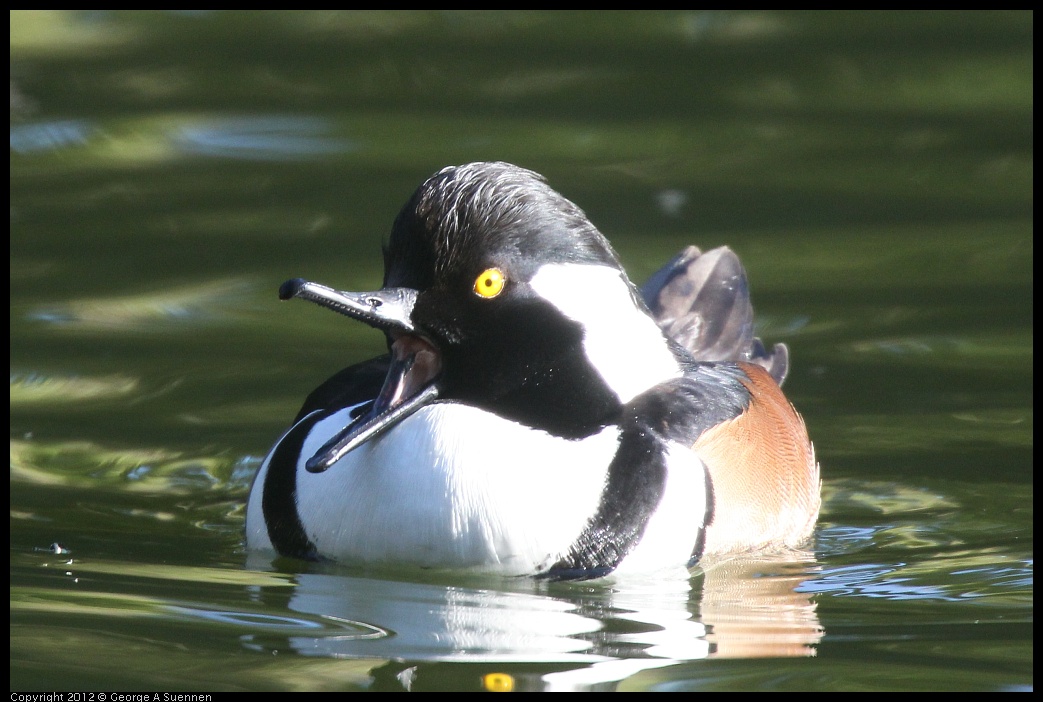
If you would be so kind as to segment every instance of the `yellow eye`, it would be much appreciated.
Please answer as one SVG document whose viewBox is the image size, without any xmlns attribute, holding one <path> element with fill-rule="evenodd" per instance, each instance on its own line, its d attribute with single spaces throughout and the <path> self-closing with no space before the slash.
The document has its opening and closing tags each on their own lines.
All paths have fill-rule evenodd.
<svg viewBox="0 0 1043 702">
<path fill-rule="evenodd" d="M 488 299 L 494 298 L 501 293 L 505 286 L 506 282 L 506 276 L 499 268 L 489 268 L 480 273 L 475 281 L 473 289 L 474 293 L 480 297 Z"/>
</svg>

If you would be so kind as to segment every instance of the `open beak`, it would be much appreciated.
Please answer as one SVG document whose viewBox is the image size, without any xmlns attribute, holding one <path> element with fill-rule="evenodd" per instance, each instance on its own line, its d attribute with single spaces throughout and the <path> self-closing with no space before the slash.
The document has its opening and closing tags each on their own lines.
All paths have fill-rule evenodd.
<svg viewBox="0 0 1043 702">
<path fill-rule="evenodd" d="M 368 410 L 360 415 L 335 435 L 306 461 L 305 468 L 311 472 L 323 472 L 353 449 L 378 436 L 438 397 L 437 380 L 441 371 L 441 357 L 437 349 L 418 333 L 410 319 L 417 292 L 409 288 L 386 288 L 378 291 L 357 293 L 340 291 L 301 279 L 293 279 L 284 283 L 279 290 L 280 299 L 301 298 L 331 309 L 386 332 L 392 340 L 390 367 L 381 391 Z"/>
</svg>

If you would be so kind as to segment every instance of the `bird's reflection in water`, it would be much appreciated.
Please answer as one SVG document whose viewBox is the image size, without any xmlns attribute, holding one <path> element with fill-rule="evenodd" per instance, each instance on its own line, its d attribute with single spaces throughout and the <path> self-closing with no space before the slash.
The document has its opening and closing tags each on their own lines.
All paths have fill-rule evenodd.
<svg viewBox="0 0 1043 702">
<path fill-rule="evenodd" d="M 583 582 L 549 583 L 525 579 L 467 582 L 457 586 L 359 577 L 331 572 L 300 573 L 287 601 L 287 589 L 257 589 L 258 598 L 269 608 L 283 606 L 296 613 L 310 615 L 321 625 L 304 635 L 299 629 L 285 637 L 268 635 L 243 637 L 249 648 L 291 648 L 302 655 L 387 660 L 371 671 L 380 688 L 422 689 L 425 676 L 452 677 L 450 662 L 476 664 L 488 673 L 484 678 L 467 665 L 467 680 L 481 690 L 484 679 L 517 690 L 611 689 L 614 683 L 642 671 L 697 659 L 813 656 L 823 633 L 811 596 L 800 587 L 817 569 L 810 552 L 796 551 L 778 555 L 732 558 L 710 564 L 690 575 L 682 571 L 647 577 Z M 384 635 L 345 633 L 344 622 L 358 624 L 357 629 Z M 523 663 L 523 672 L 499 672 Z"/>
<path fill-rule="evenodd" d="M 814 656 L 823 634 L 810 593 L 802 592 L 800 587 L 813 573 L 817 567 L 812 553 L 796 551 L 778 555 L 729 559 L 708 567 L 702 580 L 702 591 L 698 599 L 698 617 L 708 628 L 707 636 L 713 657 L 742 658 Z"/>
</svg>

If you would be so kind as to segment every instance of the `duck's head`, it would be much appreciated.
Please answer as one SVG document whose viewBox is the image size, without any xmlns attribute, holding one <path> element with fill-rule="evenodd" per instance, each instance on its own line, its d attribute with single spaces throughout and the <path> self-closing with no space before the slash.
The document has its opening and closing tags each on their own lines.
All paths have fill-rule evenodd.
<svg viewBox="0 0 1043 702">
<path fill-rule="evenodd" d="M 384 252 L 385 270 L 383 288 L 372 292 L 343 292 L 297 278 L 282 285 L 279 297 L 307 299 L 385 331 L 391 352 L 390 368 L 380 394 L 366 410 L 306 463 L 313 472 L 325 470 L 348 452 L 432 402 L 463 402 L 558 436 L 577 438 L 596 432 L 615 420 L 624 402 L 677 370 L 677 361 L 622 268 L 612 247 L 578 207 L 548 186 L 539 174 L 505 163 L 474 163 L 441 170 L 419 187 L 397 217 Z"/>
</svg>

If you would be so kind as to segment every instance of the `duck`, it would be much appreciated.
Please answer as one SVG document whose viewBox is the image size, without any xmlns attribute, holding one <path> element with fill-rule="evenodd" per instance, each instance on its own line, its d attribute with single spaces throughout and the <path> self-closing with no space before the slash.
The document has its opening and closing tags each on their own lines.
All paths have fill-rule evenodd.
<svg viewBox="0 0 1043 702">
<path fill-rule="evenodd" d="M 309 394 L 294 421 L 263 460 L 251 488 L 246 511 L 247 550 L 376 569 L 467 572 L 559 580 L 580 580 L 697 566 L 714 557 L 801 548 L 813 534 L 821 503 L 820 469 L 803 420 L 781 390 L 790 362 L 784 343 L 768 349 L 753 333 L 753 315 L 745 269 L 732 249 L 688 247 L 639 287 L 630 280 L 610 243 L 581 209 L 533 171 L 505 162 L 477 162 L 442 168 L 419 186 L 396 217 L 383 249 L 384 275 L 380 290 L 352 293 L 296 277 L 283 283 L 278 296 L 317 304 L 384 333 L 389 352 L 339 371 Z"/>
</svg>

